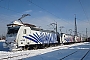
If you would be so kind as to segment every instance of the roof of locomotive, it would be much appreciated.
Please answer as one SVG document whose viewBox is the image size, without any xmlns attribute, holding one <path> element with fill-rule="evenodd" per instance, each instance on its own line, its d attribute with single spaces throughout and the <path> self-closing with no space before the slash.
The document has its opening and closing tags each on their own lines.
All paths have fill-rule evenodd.
<svg viewBox="0 0 90 60">
<path fill-rule="evenodd" d="M 36 26 L 32 24 L 24 23 L 22 24 L 22 23 L 18 21 L 14 21 L 9 24 L 6 25 L 9 26 L 24 26 L 22 25 L 31 27 L 36 27 Z"/>
<path fill-rule="evenodd" d="M 22 23 L 18 21 L 14 21 L 9 24 L 7 24 L 8 27 L 12 27 L 19 26 L 27 26 L 31 28 L 31 30 L 33 30 L 45 32 L 51 32 L 55 33 L 55 31 L 51 30 L 44 30 L 35 26 L 36 25 L 26 23 Z"/>
</svg>

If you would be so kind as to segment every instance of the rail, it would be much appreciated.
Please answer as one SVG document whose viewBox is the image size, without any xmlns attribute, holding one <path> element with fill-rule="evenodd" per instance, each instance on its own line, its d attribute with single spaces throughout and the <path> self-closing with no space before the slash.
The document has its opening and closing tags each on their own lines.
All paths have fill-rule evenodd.
<svg viewBox="0 0 90 60">
<path fill-rule="evenodd" d="M 61 60 L 66 59 L 64 58 L 68 57 L 73 54 L 77 52 L 78 51 L 76 51 L 72 52 L 72 53 L 67 55 L 64 57 L 59 60 Z"/>
<path fill-rule="evenodd" d="M 80 60 L 83 60 L 87 55 L 90 51 L 90 48 L 85 54 Z"/>
<path fill-rule="evenodd" d="M 77 51 L 79 50 L 75 51 L 61 58 L 60 59 L 60 60 L 64 60 L 66 58 L 76 53 L 77 52 L 79 52 Z M 90 48 L 87 52 L 86 50 L 86 53 L 82 55 L 82 58 L 81 56 L 80 60 L 84 60 L 85 57 L 89 54 L 90 50 Z"/>
</svg>

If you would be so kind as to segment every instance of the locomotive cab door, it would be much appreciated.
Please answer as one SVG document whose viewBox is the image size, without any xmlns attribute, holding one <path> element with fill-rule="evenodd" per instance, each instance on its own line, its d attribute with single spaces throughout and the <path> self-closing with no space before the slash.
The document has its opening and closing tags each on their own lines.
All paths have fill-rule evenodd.
<svg viewBox="0 0 90 60">
<path fill-rule="evenodd" d="M 23 34 L 24 32 L 24 36 L 28 36 L 27 37 L 29 36 L 31 32 L 30 27 L 25 27 Z M 31 41 L 25 38 L 24 38 L 26 42 L 25 45 L 29 45 Z"/>
<path fill-rule="evenodd" d="M 22 36 L 29 36 L 30 32 L 30 27 L 26 27 L 22 26 L 19 31 L 18 38 L 18 46 L 25 46 L 28 42 L 28 40 Z M 30 42 L 30 41 L 29 40 L 29 42 Z"/>
</svg>

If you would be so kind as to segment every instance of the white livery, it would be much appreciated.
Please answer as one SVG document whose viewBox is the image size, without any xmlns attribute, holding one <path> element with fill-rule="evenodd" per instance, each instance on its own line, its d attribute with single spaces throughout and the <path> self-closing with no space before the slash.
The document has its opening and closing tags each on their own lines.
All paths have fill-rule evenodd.
<svg viewBox="0 0 90 60">
<path fill-rule="evenodd" d="M 43 44 L 51 44 L 58 43 L 57 38 L 57 36 L 55 32 L 53 31 L 45 30 L 37 28 L 35 25 L 29 24 L 24 24 L 26 23 L 23 24 L 17 21 L 16 21 L 12 22 L 12 23 L 7 25 L 8 29 L 6 37 L 6 40 L 4 44 L 2 45 L 5 47 L 9 48 L 11 50 L 17 49 L 21 49 L 25 47 L 28 47 L 30 45 L 35 45 L 40 44 L 38 45 Z"/>
<path fill-rule="evenodd" d="M 69 34 L 61 33 L 61 37 L 60 42 L 63 43 L 69 43 L 76 42 L 74 40 L 74 36 Z"/>
</svg>

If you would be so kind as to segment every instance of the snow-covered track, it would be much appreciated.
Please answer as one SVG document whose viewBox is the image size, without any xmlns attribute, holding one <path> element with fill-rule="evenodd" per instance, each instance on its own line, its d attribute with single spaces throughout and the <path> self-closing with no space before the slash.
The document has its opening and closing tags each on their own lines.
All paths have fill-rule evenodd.
<svg viewBox="0 0 90 60">
<path fill-rule="evenodd" d="M 38 60 L 36 59 L 41 60 L 39 59 L 44 60 L 86 60 L 88 58 L 89 60 L 90 56 L 89 58 L 90 54 L 89 55 L 90 51 L 90 44 L 89 46 L 90 43 L 75 43 L 77 44 L 65 45 L 59 46 L 46 48 L 44 49 L 30 50 L 15 51 L 10 51 L 12 52 L 8 51 L 0 51 L 0 60 Z"/>
<path fill-rule="evenodd" d="M 1 52 L 2 55 L 0 55 L 1 58 L 0 58 L 0 60 L 13 60 L 13 59 L 20 59 L 20 60 L 23 59 L 22 56 L 24 56 L 25 58 L 32 54 L 32 56 L 38 55 L 42 53 L 40 51 L 42 51 L 44 55 L 44 53 L 47 53 L 45 49 L 38 49 L 38 50 L 14 51 L 14 52 Z M 49 48 L 46 48 L 49 53 L 49 49 L 52 51 L 59 50 L 59 49 L 66 49 L 72 46 L 68 46 L 68 45 L 66 46 L 66 45 L 63 45 L 63 46 L 51 47 L 51 48 L 50 47 Z M 37 51 L 39 52 L 36 54 Z M 39 50 L 39 51 L 38 50 Z M 44 50 L 45 50 L 45 51 Z"/>
</svg>

